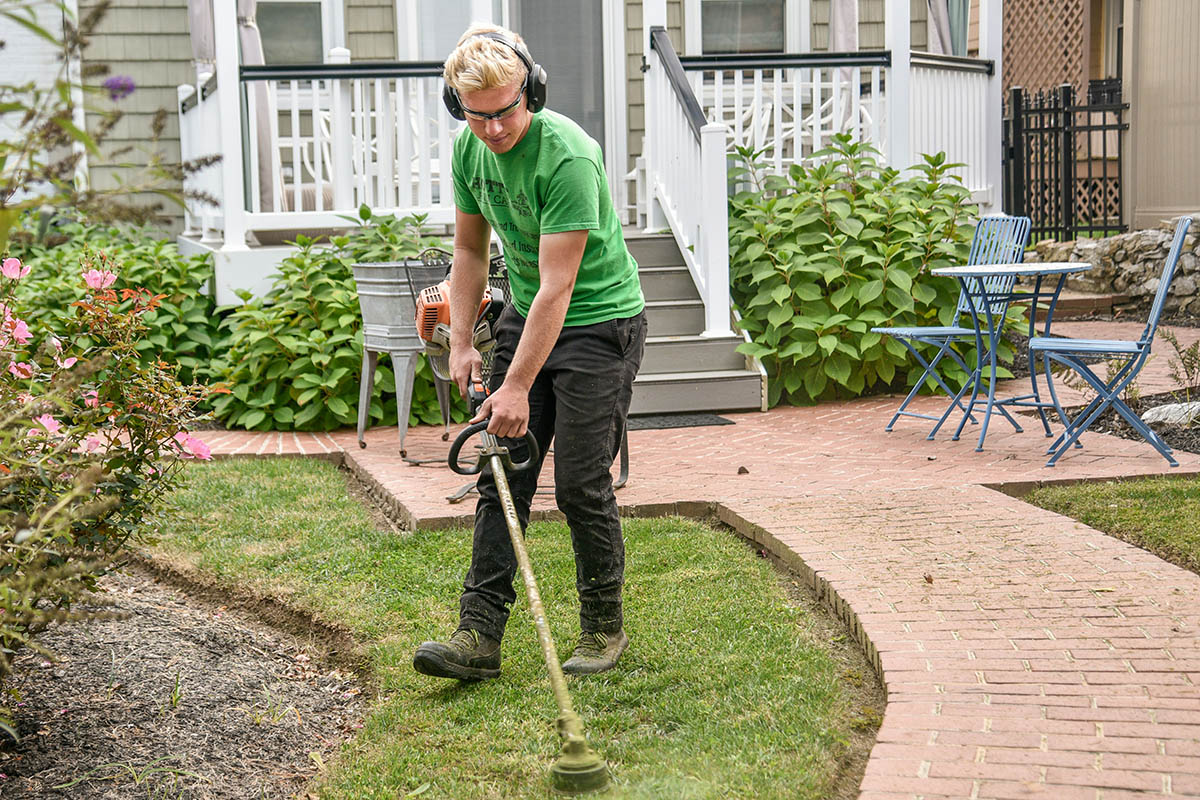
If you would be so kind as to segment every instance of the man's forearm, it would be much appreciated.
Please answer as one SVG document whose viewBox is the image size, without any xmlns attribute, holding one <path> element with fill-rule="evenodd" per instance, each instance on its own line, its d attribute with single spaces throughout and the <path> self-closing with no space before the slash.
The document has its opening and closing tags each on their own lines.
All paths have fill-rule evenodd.
<svg viewBox="0 0 1200 800">
<path fill-rule="evenodd" d="M 450 278 L 451 332 L 451 347 L 456 348 L 473 346 L 474 329 L 479 306 L 487 283 L 487 261 L 474 251 L 468 248 L 455 247 Z"/>
<path fill-rule="evenodd" d="M 570 301 L 573 285 L 562 287 L 541 287 L 534 299 L 517 348 L 504 381 L 528 391 L 554 346 L 562 329 Z"/>
</svg>

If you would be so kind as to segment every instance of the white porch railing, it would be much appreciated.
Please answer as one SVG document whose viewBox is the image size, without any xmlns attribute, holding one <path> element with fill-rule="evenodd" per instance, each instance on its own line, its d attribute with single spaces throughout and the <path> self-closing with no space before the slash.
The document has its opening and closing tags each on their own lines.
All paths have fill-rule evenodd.
<svg viewBox="0 0 1200 800">
<path fill-rule="evenodd" d="M 884 93 L 889 57 L 888 52 L 869 52 L 837 54 L 681 57 L 680 61 L 708 120 L 726 126 L 730 149 L 739 146 L 763 151 L 762 160 L 776 171 L 784 171 L 789 164 L 807 158 L 830 143 L 834 133 L 849 132 L 855 140 L 866 140 L 885 150 L 886 112 Z"/>
<path fill-rule="evenodd" d="M 990 174 L 994 161 L 989 156 L 988 118 L 989 84 L 994 73 L 994 63 L 985 60 L 919 53 L 911 55 L 911 146 L 915 154 L 946 153 L 948 161 L 965 164 L 951 172 L 961 178 L 976 200 L 987 204 L 998 198 L 1002 176 Z"/>
<path fill-rule="evenodd" d="M 210 73 L 200 73 L 195 86 L 185 85 L 178 87 L 180 141 L 182 160 L 186 163 L 216 152 L 215 142 L 219 142 L 219 110 L 216 98 L 216 77 Z M 203 242 L 216 242 L 223 225 L 221 217 L 222 191 L 220 171 L 214 167 L 193 172 L 185 178 L 184 235 L 199 236 Z M 197 193 L 210 198 L 217 204 L 203 202 L 196 197 Z"/>
<path fill-rule="evenodd" d="M 648 228 L 670 227 L 706 308 L 704 336 L 720 336 L 732 334 L 729 305 L 726 128 L 720 123 L 708 123 L 693 94 L 664 29 L 658 27 L 651 33 L 650 68 L 646 75 L 646 137 L 644 145 L 649 166 L 647 178 L 649 208 L 662 211 L 663 220 L 647 219 Z"/>
<path fill-rule="evenodd" d="M 433 225 L 453 222 L 454 210 L 450 160 L 453 139 L 461 125 L 447 114 L 441 101 L 441 62 L 387 63 L 349 62 L 349 51 L 335 47 L 325 65 L 240 67 L 240 86 L 234 108 L 241 108 L 242 185 L 234 198 L 224 197 L 220 211 L 189 202 L 189 230 L 223 228 L 223 216 L 241 214 L 241 230 L 256 231 L 345 227 L 344 215 L 354 215 L 362 203 L 381 213 L 425 213 Z M 181 154 L 185 161 L 219 149 L 228 159 L 231 148 L 222 147 L 222 114 L 230 109 L 214 83 L 198 95 L 192 87 L 180 87 Z M 221 198 L 221 170 L 203 170 L 189 185 Z"/>
</svg>

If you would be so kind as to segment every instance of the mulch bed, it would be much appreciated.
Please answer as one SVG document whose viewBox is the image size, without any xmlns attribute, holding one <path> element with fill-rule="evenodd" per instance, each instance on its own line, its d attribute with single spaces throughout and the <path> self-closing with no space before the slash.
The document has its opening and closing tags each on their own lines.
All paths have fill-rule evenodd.
<svg viewBox="0 0 1200 800">
<path fill-rule="evenodd" d="M 104 595 L 129 619 L 52 627 L 38 641 L 60 656 L 54 662 L 28 650 L 18 657 L 15 685 L 21 697 L 15 707 L 21 742 L 4 741 L 0 747 L 0 797 L 93 800 L 139 797 L 233 800 L 292 797 L 361 724 L 363 688 L 352 672 L 325 664 L 322 647 L 315 639 L 295 636 L 265 625 L 257 616 L 228 608 L 160 581 L 141 567 L 103 578 Z"/>
</svg>

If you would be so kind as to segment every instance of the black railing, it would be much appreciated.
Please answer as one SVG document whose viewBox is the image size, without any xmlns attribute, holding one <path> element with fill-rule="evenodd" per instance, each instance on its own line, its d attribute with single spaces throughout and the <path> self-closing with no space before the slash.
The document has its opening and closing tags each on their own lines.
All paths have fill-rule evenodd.
<svg viewBox="0 0 1200 800">
<path fill-rule="evenodd" d="M 195 91 L 180 103 L 180 113 L 185 114 L 197 105 L 202 99 L 206 99 L 216 91 L 217 85 L 217 79 L 215 74 L 212 74 L 200 88 L 199 94 Z"/>
<path fill-rule="evenodd" d="M 364 61 L 345 64 L 247 65 L 240 66 L 239 75 L 241 82 L 272 80 L 317 80 L 383 78 L 408 78 L 441 77 L 443 73 L 443 61 L 393 62 L 376 62 Z"/>
<path fill-rule="evenodd" d="M 665 28 L 655 25 L 651 30 L 651 48 L 658 53 L 669 83 L 683 108 L 687 121 L 697 141 L 701 138 L 701 129 L 707 121 L 700 105 L 686 78 L 681 62 L 675 51 Z"/>
<path fill-rule="evenodd" d="M 915 66 L 932 67 L 937 69 L 983 73 L 992 76 L 995 71 L 995 64 L 994 60 L 913 51 L 910 56 L 910 65 Z"/>
<path fill-rule="evenodd" d="M 775 69 L 794 68 L 858 67 L 891 66 L 891 53 L 887 50 L 870 51 L 814 53 L 806 54 L 738 54 L 687 56 L 678 59 L 684 69 L 692 71 Z"/>
<path fill-rule="evenodd" d="M 1031 94 L 1020 87 L 1012 87 L 1003 124 L 1003 178 L 1004 208 L 1009 214 L 1029 216 L 1033 222 L 1031 236 L 1035 239 L 1053 238 L 1063 242 L 1084 235 L 1117 233 L 1128 229 L 1122 214 L 1122 138 L 1129 125 L 1122 118 L 1129 105 L 1121 102 L 1120 81 L 1093 81 L 1084 103 L 1077 101 L 1073 87 L 1065 84 L 1051 91 Z"/>
</svg>

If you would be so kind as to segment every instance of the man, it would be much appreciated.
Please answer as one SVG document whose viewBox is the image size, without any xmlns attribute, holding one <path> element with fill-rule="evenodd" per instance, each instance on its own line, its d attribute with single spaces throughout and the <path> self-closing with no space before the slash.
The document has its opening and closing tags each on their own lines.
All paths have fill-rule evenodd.
<svg viewBox="0 0 1200 800">
<path fill-rule="evenodd" d="M 547 76 L 515 33 L 493 25 L 468 29 L 444 65 L 445 102 L 452 115 L 469 123 L 455 141 L 452 164 L 457 212 L 451 286 L 451 376 L 465 396 L 469 380 L 479 378 L 482 361 L 470 338 L 487 277 L 490 230 L 500 235 L 509 272 L 512 300 L 496 326 L 497 344 L 489 396 L 472 422 L 491 417 L 488 432 L 513 439 L 532 431 L 543 453 L 555 442 L 555 500 L 568 521 L 576 560 L 581 629 L 580 642 L 562 668 L 570 674 L 594 673 L 613 668 L 628 644 L 622 613 L 624 543 L 610 472 L 621 439 L 645 340 L 644 302 L 634 260 L 627 250 L 611 201 L 599 145 L 568 118 L 543 108 Z M 493 479 L 486 471 L 479 478 L 472 557 L 460 602 L 460 624 L 448 642 L 424 642 L 414 654 L 414 668 L 426 675 L 470 680 L 499 676 L 500 644 L 514 595 L 516 561 Z M 526 527 L 539 469 L 509 476 L 521 528 Z"/>
</svg>

